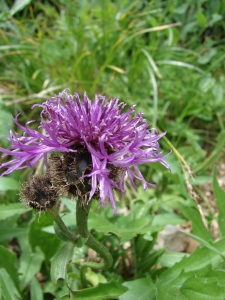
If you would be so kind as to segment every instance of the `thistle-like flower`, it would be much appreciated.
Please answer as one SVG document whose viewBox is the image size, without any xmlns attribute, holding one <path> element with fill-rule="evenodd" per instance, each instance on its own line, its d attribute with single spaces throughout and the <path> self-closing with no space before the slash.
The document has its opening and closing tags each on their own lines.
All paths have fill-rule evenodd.
<svg viewBox="0 0 225 300">
<path fill-rule="evenodd" d="M 22 200 L 27 208 L 30 207 L 36 210 L 40 211 L 44 211 L 53 207 L 57 204 L 59 195 L 58 190 L 56 187 L 54 187 L 51 181 L 51 177 L 48 173 L 43 176 L 39 176 L 37 175 L 32 178 L 32 181 L 26 181 L 22 186 L 20 193 L 21 200 Z"/>
<path fill-rule="evenodd" d="M 145 190 L 151 184 L 147 183 L 137 165 L 145 163 L 159 162 L 169 169 L 169 165 L 164 160 L 165 156 L 159 150 L 158 140 L 166 133 L 159 134 L 155 129 L 148 129 L 148 122 L 142 117 L 142 113 L 134 114 L 134 104 L 127 112 L 123 112 L 125 105 L 114 98 L 108 101 L 102 96 L 96 95 L 93 103 L 84 93 L 84 102 L 80 100 L 78 94 L 70 95 L 67 90 L 41 104 L 34 105 L 42 108 L 39 131 L 30 129 L 29 124 L 34 121 L 27 122 L 25 127 L 19 124 L 16 117 L 13 122 L 25 133 L 21 135 L 10 131 L 11 150 L 0 148 L 1 152 L 14 156 L 12 160 L 1 165 L 8 168 L 2 175 L 8 174 L 15 170 L 34 166 L 43 157 L 48 168 L 48 154 L 55 153 L 50 161 L 50 172 L 53 184 L 62 185 L 68 192 L 78 196 L 86 203 L 93 198 L 99 198 L 102 206 L 108 198 L 116 214 L 116 203 L 113 190 L 115 189 L 122 193 L 124 192 L 124 185 L 125 175 L 127 175 L 132 185 L 136 188 L 134 178 L 138 179 L 142 182 Z"/>
</svg>

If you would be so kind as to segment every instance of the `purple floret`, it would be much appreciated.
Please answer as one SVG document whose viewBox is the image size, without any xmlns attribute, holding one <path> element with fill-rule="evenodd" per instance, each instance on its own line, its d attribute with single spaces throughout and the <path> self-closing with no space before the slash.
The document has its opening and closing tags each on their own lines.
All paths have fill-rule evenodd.
<svg viewBox="0 0 225 300">
<path fill-rule="evenodd" d="M 8 139 L 11 143 L 11 150 L 0 148 L 1 152 L 15 157 L 11 161 L 1 164 L 1 167 L 6 167 L 8 168 L 1 176 L 8 174 L 15 170 L 29 167 L 32 168 L 40 159 L 44 157 L 46 165 L 48 165 L 47 158 L 48 154 L 54 152 L 75 152 L 80 147 L 84 147 L 90 152 L 92 160 L 92 171 L 85 177 L 91 177 L 91 190 L 89 196 L 90 201 L 98 188 L 99 189 L 100 199 L 100 203 L 102 206 L 107 198 L 108 198 L 116 214 L 116 205 L 113 190 L 115 188 L 124 193 L 124 179 L 126 174 L 135 188 L 134 177 L 142 181 L 145 190 L 150 184 L 146 182 L 138 167 L 140 164 L 152 162 L 159 162 L 169 169 L 169 165 L 164 161 L 165 156 L 159 150 L 158 140 L 167 133 L 158 134 L 155 129 L 148 129 L 148 124 L 146 120 L 142 118 L 142 113 L 134 114 L 134 104 L 127 112 L 123 112 L 125 105 L 124 103 L 118 103 L 118 99 L 114 98 L 108 102 L 104 96 L 96 95 L 93 103 L 84 93 L 84 102 L 80 100 L 78 94 L 70 95 L 67 90 L 39 105 L 34 105 L 42 108 L 39 131 L 30 129 L 29 125 L 32 121 L 27 122 L 25 127 L 19 124 L 16 117 L 14 120 L 15 124 L 25 133 L 22 136 L 11 131 Z M 114 181 L 110 175 L 110 165 L 120 168 L 122 170 L 119 183 Z"/>
</svg>

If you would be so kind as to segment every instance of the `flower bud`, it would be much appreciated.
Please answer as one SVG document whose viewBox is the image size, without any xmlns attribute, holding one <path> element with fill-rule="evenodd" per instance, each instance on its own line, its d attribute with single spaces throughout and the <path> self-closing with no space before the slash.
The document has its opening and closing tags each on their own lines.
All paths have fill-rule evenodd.
<svg viewBox="0 0 225 300">
<path fill-rule="evenodd" d="M 23 203 L 24 201 L 26 208 L 30 207 L 36 210 L 43 211 L 44 211 L 51 208 L 57 204 L 58 200 L 58 189 L 52 185 L 52 181 L 50 176 L 48 173 L 43 176 L 35 175 L 32 179 L 32 181 L 27 181 L 22 184 L 22 187 L 20 193 L 20 197 L 22 201 Z"/>
</svg>

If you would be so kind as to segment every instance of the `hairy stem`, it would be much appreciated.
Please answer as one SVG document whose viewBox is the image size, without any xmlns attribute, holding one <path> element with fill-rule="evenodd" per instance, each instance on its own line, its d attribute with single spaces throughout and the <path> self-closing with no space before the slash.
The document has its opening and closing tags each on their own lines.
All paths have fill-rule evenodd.
<svg viewBox="0 0 225 300">
<path fill-rule="evenodd" d="M 90 201 L 87 205 L 83 205 L 81 201 L 77 201 L 77 204 L 76 215 L 78 232 L 81 237 L 88 240 L 84 243 L 91 248 L 96 252 L 103 258 L 104 262 L 105 263 L 98 263 L 88 262 L 81 264 L 83 265 L 91 267 L 98 269 L 106 269 L 110 268 L 113 262 L 112 257 L 107 248 L 102 244 L 88 231 L 88 227 L 87 223 L 89 211 L 90 209 L 91 203 Z"/>
<path fill-rule="evenodd" d="M 75 244 L 77 244 L 78 240 L 78 236 L 77 238 L 71 231 L 69 231 L 67 227 L 59 215 L 56 207 L 54 207 L 48 210 L 48 211 L 51 216 L 52 217 L 54 221 L 58 226 L 61 230 L 62 232 L 68 240 Z"/>
</svg>

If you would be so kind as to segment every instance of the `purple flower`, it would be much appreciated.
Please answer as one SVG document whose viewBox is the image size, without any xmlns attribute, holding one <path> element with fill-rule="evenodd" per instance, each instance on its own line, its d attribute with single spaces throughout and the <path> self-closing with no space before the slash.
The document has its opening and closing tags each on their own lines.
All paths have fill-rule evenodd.
<svg viewBox="0 0 225 300">
<path fill-rule="evenodd" d="M 44 157 L 46 166 L 48 165 L 47 157 L 49 153 L 55 152 L 68 153 L 77 153 L 81 147 L 91 156 L 91 170 L 82 174 L 83 179 L 87 178 L 91 179 L 90 184 L 91 188 L 88 194 L 89 201 L 98 191 L 100 198 L 100 204 L 103 205 L 108 198 L 116 214 L 116 204 L 113 190 L 116 189 L 124 193 L 124 179 L 126 174 L 135 188 L 134 178 L 141 180 L 145 190 L 150 184 L 146 182 L 138 167 L 139 164 L 155 162 L 159 162 L 169 169 L 169 165 L 164 160 L 165 156 L 159 150 L 159 146 L 158 141 L 165 133 L 158 134 L 156 129 L 148 129 L 148 124 L 146 120 L 142 118 L 142 113 L 134 114 L 134 104 L 127 112 L 123 112 L 125 105 L 124 103 L 118 103 L 118 99 L 114 98 L 108 101 L 102 96 L 96 95 L 93 103 L 84 93 L 84 102 L 80 101 L 78 94 L 70 95 L 66 90 L 40 105 L 33 105 L 42 107 L 39 131 L 30 129 L 29 124 L 34 121 L 27 122 L 25 127 L 19 124 L 16 117 L 14 120 L 15 124 L 25 133 L 22 136 L 10 130 L 11 151 L 0 147 L 0 151 L 6 154 L 14 156 L 14 159 L 1 165 L 8 168 L 2 175 L 8 174 L 12 171 L 28 167 L 32 168 L 40 159 Z M 117 173 L 117 180 L 112 175 L 113 173 Z"/>
</svg>

